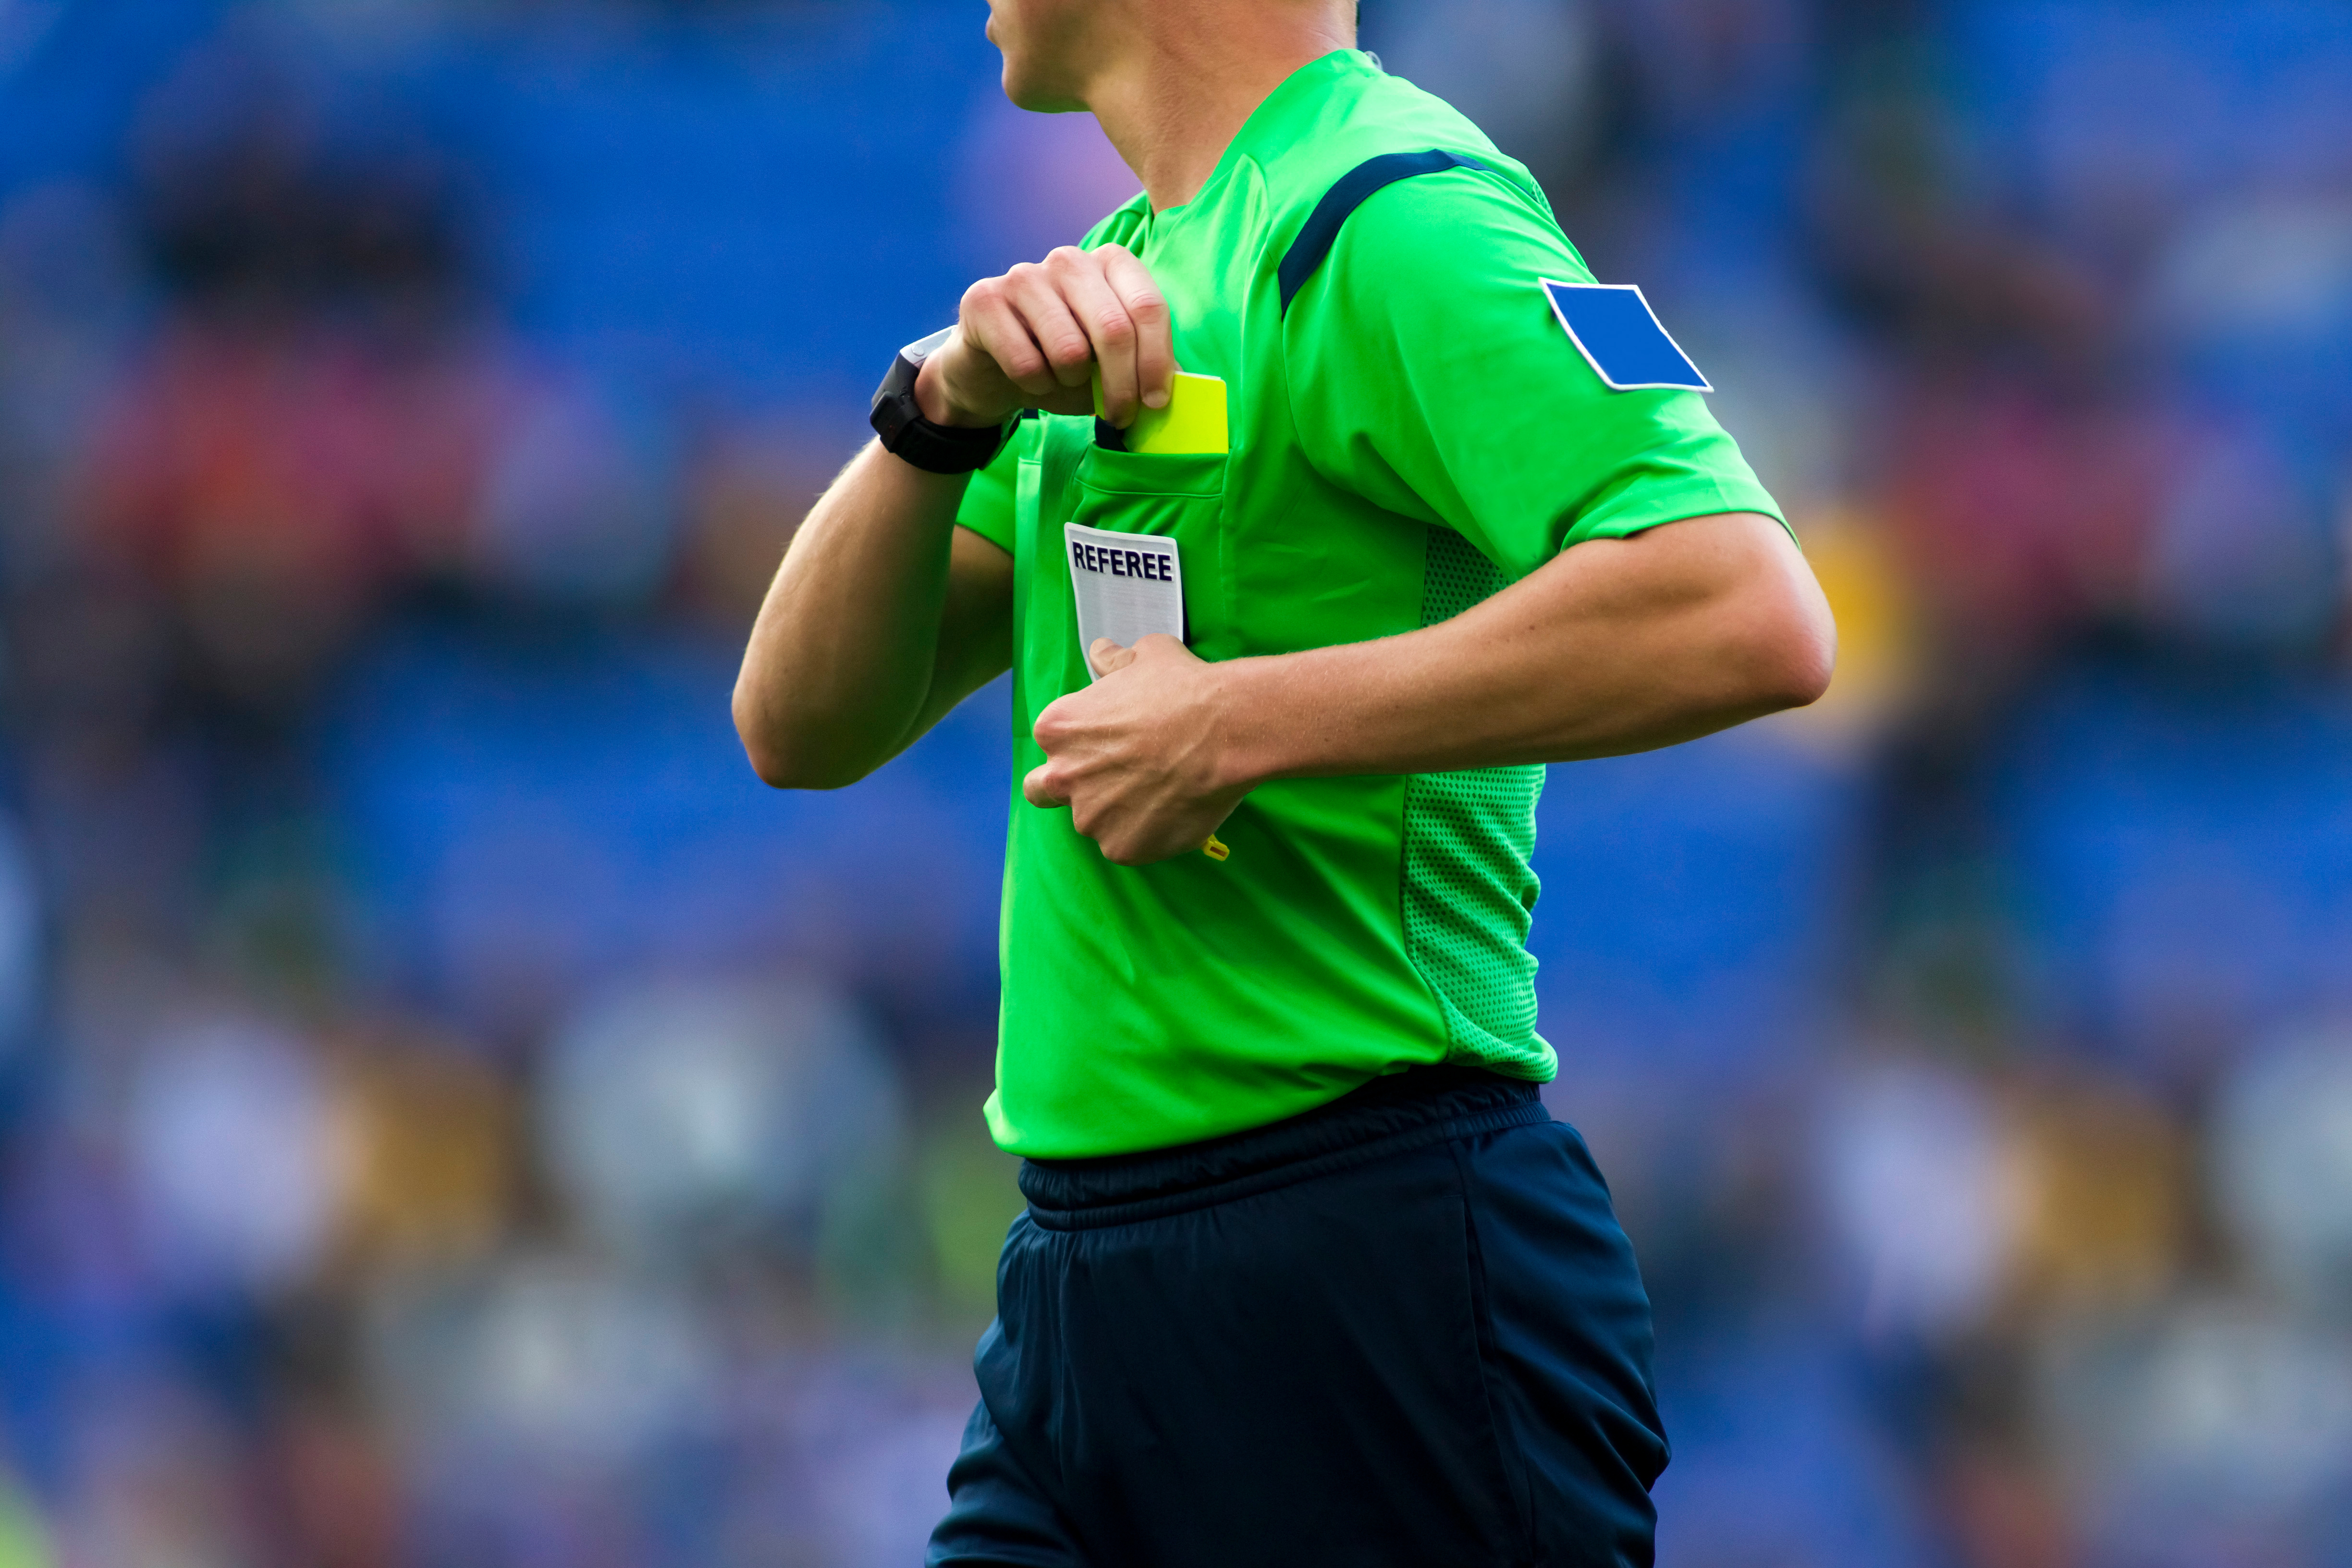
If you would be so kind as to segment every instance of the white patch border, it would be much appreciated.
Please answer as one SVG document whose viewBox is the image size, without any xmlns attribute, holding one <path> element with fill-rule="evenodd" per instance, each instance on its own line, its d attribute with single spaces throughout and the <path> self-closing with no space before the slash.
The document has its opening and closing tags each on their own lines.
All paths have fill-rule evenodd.
<svg viewBox="0 0 2352 1568">
<path fill-rule="evenodd" d="M 1638 285 L 1629 284 L 1577 283 L 1539 277 L 1538 285 L 1549 308 L 1570 340 L 1599 379 L 1612 391 L 1652 390 L 1692 390 L 1711 394 L 1716 390 L 1694 360 L 1664 327 Z M 1622 383 L 1613 380 L 1577 333 L 1553 289 L 1631 291 L 1641 304 L 1655 328 L 1683 359 L 1697 380 L 1696 387 L 1686 382 Z"/>
</svg>

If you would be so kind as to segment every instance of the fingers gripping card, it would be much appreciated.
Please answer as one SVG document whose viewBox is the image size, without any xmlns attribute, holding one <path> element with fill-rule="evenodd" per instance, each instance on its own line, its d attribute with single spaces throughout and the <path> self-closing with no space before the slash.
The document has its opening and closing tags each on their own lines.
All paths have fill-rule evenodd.
<svg viewBox="0 0 2352 1568">
<path fill-rule="evenodd" d="M 1604 384 L 1613 391 L 1678 388 L 1712 392 L 1710 384 L 1662 326 L 1637 285 L 1570 284 L 1550 279 L 1539 279 L 1555 314 L 1580 353 Z"/>
<path fill-rule="evenodd" d="M 1180 557 L 1176 540 L 1160 536 L 1114 532 L 1067 523 L 1064 524 L 1080 645 L 1090 680 L 1099 678 L 1087 653 L 1097 639 L 1106 637 L 1124 647 L 1133 647 L 1141 637 L 1160 632 L 1182 640 L 1185 630 Z"/>
</svg>

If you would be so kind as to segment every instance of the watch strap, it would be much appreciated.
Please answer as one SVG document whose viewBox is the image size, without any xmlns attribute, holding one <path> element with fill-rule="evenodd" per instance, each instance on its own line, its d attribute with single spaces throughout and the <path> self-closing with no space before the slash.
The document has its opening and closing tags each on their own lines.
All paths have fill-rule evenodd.
<svg viewBox="0 0 2352 1568">
<path fill-rule="evenodd" d="M 946 342 L 951 329 L 945 329 L 899 350 L 872 401 L 870 422 L 886 450 L 924 471 L 949 475 L 969 473 L 987 466 L 1000 450 L 1012 420 L 992 426 L 967 427 L 940 425 L 923 417 L 914 391 L 923 361 Z"/>
</svg>

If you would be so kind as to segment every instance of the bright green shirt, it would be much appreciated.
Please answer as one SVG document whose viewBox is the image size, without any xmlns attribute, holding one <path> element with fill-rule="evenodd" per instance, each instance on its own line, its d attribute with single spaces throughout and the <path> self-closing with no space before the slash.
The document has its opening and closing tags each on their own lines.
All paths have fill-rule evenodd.
<svg viewBox="0 0 2352 1568">
<path fill-rule="evenodd" d="M 1524 946 L 1538 885 L 1528 866 L 1541 768 L 1276 781 L 1255 788 L 1220 830 L 1229 859 L 1191 855 L 1139 868 L 1114 866 L 1062 811 L 1028 805 L 1016 781 L 1044 759 L 1030 729 L 1047 703 L 1086 685 L 1063 523 L 1176 540 L 1189 643 L 1204 660 L 1278 654 L 1407 632 L 1455 615 L 1580 542 L 1716 512 L 1779 510 L 1695 391 L 1610 391 L 1565 334 L 1537 280 L 1591 281 L 1532 178 L 1455 111 L 1350 50 L 1302 67 L 1256 109 L 1194 201 L 1157 214 L 1140 195 L 1096 227 L 1084 243 L 1121 242 L 1143 259 L 1171 305 L 1178 366 L 1228 383 L 1229 453 L 1150 456 L 1097 446 L 1090 418 L 1036 417 L 971 485 L 957 520 L 1014 556 L 1014 770 L 1002 928 L 1003 1003 L 992 1131 L 1006 1150 L 1043 1158 L 1101 1155 L 1192 1142 L 1298 1114 L 1386 1072 L 1445 1061 L 1547 1081 L 1557 1059 L 1535 1028 L 1534 962 Z M 1432 148 L 1478 163 L 1390 184 L 1352 212 L 1320 266 L 1283 310 L 1276 268 L 1318 202 L 1340 176 L 1374 155 Z"/>
</svg>

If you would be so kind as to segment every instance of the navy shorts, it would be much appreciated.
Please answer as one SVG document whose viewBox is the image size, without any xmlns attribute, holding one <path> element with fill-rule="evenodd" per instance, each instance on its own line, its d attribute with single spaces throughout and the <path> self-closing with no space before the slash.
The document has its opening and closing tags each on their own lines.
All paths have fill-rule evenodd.
<svg viewBox="0 0 2352 1568">
<path fill-rule="evenodd" d="M 1583 1140 L 1548 1114 L 1533 1087 L 1469 1069 L 1424 1068 L 1384 1079 L 1305 1116 L 1226 1138 L 1128 1157 L 1025 1163 L 1020 1180 L 1030 1208 L 1012 1227 L 999 1268 L 999 1314 L 975 1356 L 981 1397 L 949 1478 L 950 1507 L 926 1556 L 932 1568 L 1019 1564 L 1035 1568 L 1478 1568 L 1650 1565 L 1655 1525 L 1649 1488 L 1667 1460 L 1651 1381 L 1652 1317 L 1633 1255 Z"/>
</svg>

